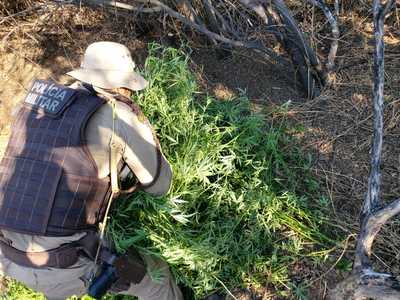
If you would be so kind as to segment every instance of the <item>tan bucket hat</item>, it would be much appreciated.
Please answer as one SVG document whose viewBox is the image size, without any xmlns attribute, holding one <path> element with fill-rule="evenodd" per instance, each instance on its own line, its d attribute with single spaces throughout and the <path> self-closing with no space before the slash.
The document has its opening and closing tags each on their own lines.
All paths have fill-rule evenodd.
<svg viewBox="0 0 400 300">
<path fill-rule="evenodd" d="M 96 87 L 99 87 L 105 89 L 110 89 L 122 87 L 135 91 L 144 89 L 149 84 L 142 76 L 135 72 L 134 73 L 135 64 L 127 47 L 121 44 L 113 42 L 103 41 L 101 42 L 96 42 L 89 45 L 85 52 L 83 60 L 80 68 L 67 73 L 69 75 L 83 82 L 91 84 Z"/>
</svg>

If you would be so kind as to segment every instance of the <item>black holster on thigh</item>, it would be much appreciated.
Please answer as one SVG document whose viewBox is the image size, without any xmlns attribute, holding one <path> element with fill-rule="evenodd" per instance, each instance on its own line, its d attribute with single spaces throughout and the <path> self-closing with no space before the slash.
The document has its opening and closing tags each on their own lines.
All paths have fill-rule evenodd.
<svg viewBox="0 0 400 300">
<path fill-rule="evenodd" d="M 89 233 L 85 236 L 77 241 L 62 245 L 57 248 L 39 252 L 25 252 L 13 247 L 11 242 L 0 235 L 0 249 L 4 257 L 17 264 L 25 267 L 37 269 L 50 268 L 57 268 L 62 269 L 67 268 L 75 264 L 81 255 L 95 262 L 95 259 L 100 241 L 96 233 Z M 146 274 L 146 269 L 145 264 L 141 257 L 134 249 L 130 249 L 125 255 L 118 255 L 107 247 L 101 246 L 98 255 L 98 262 L 101 266 L 100 271 L 91 282 L 89 288 L 89 295 L 99 300 L 108 290 L 116 292 L 120 292 L 129 289 L 130 285 L 140 283 Z"/>
<path fill-rule="evenodd" d="M 104 251 L 109 250 L 104 248 L 101 257 L 101 261 L 102 265 L 100 271 L 92 281 L 88 289 L 88 295 L 96 299 L 100 299 L 107 291 L 116 292 L 116 293 L 128 290 L 131 284 L 140 284 L 146 273 L 146 268 L 142 258 L 140 256 L 133 248 L 123 255 L 117 255 L 110 252 L 105 254 Z"/>
</svg>

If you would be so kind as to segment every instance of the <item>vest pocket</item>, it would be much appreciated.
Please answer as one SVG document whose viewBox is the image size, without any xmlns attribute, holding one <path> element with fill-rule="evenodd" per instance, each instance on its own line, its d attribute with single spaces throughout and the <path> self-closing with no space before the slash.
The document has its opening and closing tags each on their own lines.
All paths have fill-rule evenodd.
<svg viewBox="0 0 400 300">
<path fill-rule="evenodd" d="M 46 231 L 55 198 L 57 188 L 62 172 L 62 167 L 54 162 L 43 161 L 20 157 L 4 157 L 0 164 L 0 227 L 6 229 L 23 233 L 44 235 Z"/>
</svg>

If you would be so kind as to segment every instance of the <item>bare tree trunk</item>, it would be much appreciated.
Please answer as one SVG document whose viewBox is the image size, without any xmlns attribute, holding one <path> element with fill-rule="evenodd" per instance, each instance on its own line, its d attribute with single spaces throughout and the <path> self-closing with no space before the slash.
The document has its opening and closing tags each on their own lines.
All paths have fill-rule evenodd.
<svg viewBox="0 0 400 300">
<path fill-rule="evenodd" d="M 393 7 L 395 0 L 388 0 L 385 5 L 381 4 L 380 0 L 374 0 L 373 6 L 374 18 L 375 45 L 374 58 L 374 69 L 373 76 L 374 80 L 373 97 L 374 119 L 374 134 L 371 157 L 371 168 L 368 183 L 368 190 L 364 202 L 361 215 L 361 227 L 357 242 L 356 251 L 353 267 L 353 274 L 344 281 L 338 284 L 330 293 L 329 298 L 334 300 L 343 299 L 355 300 L 360 299 L 400 299 L 400 283 L 397 278 L 390 274 L 380 273 L 373 271 L 372 264 L 370 259 L 374 240 L 383 225 L 393 217 L 400 213 L 400 198 L 381 208 L 380 193 L 381 180 L 380 176 L 381 172 L 380 167 L 383 137 L 383 101 L 384 79 L 384 43 L 383 39 L 384 31 L 384 21 L 387 14 Z"/>
</svg>

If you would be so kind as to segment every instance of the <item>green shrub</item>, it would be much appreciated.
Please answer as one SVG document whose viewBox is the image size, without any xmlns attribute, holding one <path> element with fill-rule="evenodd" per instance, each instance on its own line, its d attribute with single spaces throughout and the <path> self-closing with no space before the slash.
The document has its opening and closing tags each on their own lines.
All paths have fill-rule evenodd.
<svg viewBox="0 0 400 300">
<path fill-rule="evenodd" d="M 154 126 L 165 154 L 172 166 L 174 174 L 172 189 L 166 197 L 156 198 L 139 192 L 128 200 L 118 202 L 113 211 L 109 231 L 120 252 L 133 245 L 143 251 L 162 256 L 170 265 L 178 281 L 192 288 L 198 298 L 224 286 L 229 289 L 244 286 L 257 286 L 271 284 L 281 295 L 290 285 L 289 269 L 291 265 L 310 255 L 324 255 L 312 253 L 330 242 L 321 232 L 320 224 L 321 220 L 318 212 L 309 208 L 307 195 L 315 192 L 318 187 L 309 174 L 307 164 L 290 134 L 295 129 L 286 127 L 285 121 L 269 126 L 267 117 L 252 112 L 249 100 L 244 96 L 228 101 L 218 101 L 198 92 L 195 76 L 188 67 L 188 58 L 181 51 L 152 44 L 149 48 L 149 54 L 145 67 L 145 76 L 149 81 L 149 88 L 134 97 Z"/>
</svg>

